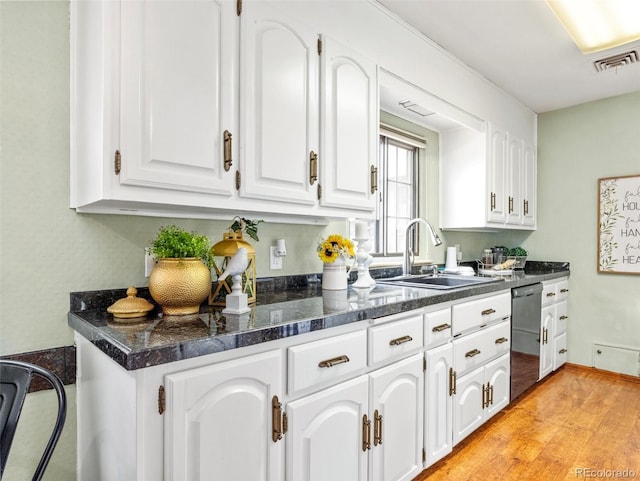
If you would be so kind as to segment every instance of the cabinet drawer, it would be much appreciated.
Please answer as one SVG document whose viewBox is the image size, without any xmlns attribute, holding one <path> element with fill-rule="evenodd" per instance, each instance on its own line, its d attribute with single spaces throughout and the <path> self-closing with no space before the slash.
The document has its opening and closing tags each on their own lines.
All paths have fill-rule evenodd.
<svg viewBox="0 0 640 481">
<path fill-rule="evenodd" d="M 465 331 L 483 326 L 511 315 L 511 295 L 508 291 L 507 293 L 502 294 L 454 305 L 452 309 L 452 335 L 455 336 Z"/>
<path fill-rule="evenodd" d="M 328 385 L 339 381 L 352 374 L 366 368 L 367 336 L 366 330 L 354 332 L 288 348 L 288 392 L 293 393 L 318 384 Z"/>
<path fill-rule="evenodd" d="M 488 327 L 453 341 L 453 360 L 454 368 L 459 375 L 477 367 L 494 358 L 510 350 L 510 322 L 504 322 Z"/>
<path fill-rule="evenodd" d="M 562 333 L 566 331 L 568 318 L 567 302 L 566 300 L 562 300 L 555 305 L 556 311 L 556 317 L 555 334 L 557 335 Z"/>
<path fill-rule="evenodd" d="M 561 366 L 566 363 L 567 357 L 566 340 L 566 333 L 562 333 L 554 339 L 554 350 L 553 369 L 556 370 Z"/>
<path fill-rule="evenodd" d="M 425 347 L 434 347 L 448 342 L 452 337 L 451 314 L 451 308 L 447 308 L 431 312 L 425 313 Z"/>
<path fill-rule="evenodd" d="M 542 300 L 542 306 L 546 306 L 551 304 L 556 301 L 558 296 L 557 289 L 557 283 L 543 283 Z"/>
<path fill-rule="evenodd" d="M 369 328 L 369 364 L 373 365 L 391 358 L 398 358 L 410 354 L 423 346 L 423 318 L 421 313 L 410 317 Z"/>
<path fill-rule="evenodd" d="M 565 280 L 558 283 L 557 284 L 557 292 L 556 301 L 560 301 L 565 300 L 568 298 L 569 291 L 568 280 Z"/>
</svg>

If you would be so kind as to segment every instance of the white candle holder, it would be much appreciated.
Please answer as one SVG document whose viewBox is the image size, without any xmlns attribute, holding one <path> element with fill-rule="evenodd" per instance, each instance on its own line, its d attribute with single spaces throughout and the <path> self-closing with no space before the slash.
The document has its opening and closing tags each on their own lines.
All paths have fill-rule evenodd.
<svg viewBox="0 0 640 481">
<path fill-rule="evenodd" d="M 369 270 L 369 266 L 372 262 L 373 258 L 369 253 L 372 246 L 368 236 L 365 238 L 357 238 L 355 239 L 358 244 L 358 249 L 356 254 L 356 258 L 358 278 L 351 286 L 355 288 L 369 288 L 375 286 L 376 282 L 370 275 Z"/>
</svg>

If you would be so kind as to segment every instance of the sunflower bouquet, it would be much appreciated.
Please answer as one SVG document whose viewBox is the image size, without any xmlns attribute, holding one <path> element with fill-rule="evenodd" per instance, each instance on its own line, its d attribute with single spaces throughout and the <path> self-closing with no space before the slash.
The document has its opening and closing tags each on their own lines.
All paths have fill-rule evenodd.
<svg viewBox="0 0 640 481">
<path fill-rule="evenodd" d="M 355 254 L 353 242 L 349 239 L 337 234 L 330 235 L 318 245 L 317 250 L 319 258 L 321 259 L 323 263 L 333 263 L 340 257 L 353 258 Z"/>
</svg>

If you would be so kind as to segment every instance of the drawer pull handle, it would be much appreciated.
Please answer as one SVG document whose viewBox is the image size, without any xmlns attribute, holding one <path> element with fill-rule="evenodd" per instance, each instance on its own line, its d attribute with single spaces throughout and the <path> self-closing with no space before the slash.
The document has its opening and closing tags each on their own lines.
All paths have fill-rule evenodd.
<svg viewBox="0 0 640 481">
<path fill-rule="evenodd" d="M 569 289 L 568 288 L 564 288 L 560 290 L 561 293 L 565 293 L 569 292 Z"/>
<path fill-rule="evenodd" d="M 496 312 L 495 309 L 489 308 L 490 309 L 483 310 L 481 313 L 483 316 L 492 314 Z"/>
<path fill-rule="evenodd" d="M 508 341 L 508 338 L 504 337 L 500 337 L 495 340 L 495 344 L 500 344 L 504 343 Z"/>
<path fill-rule="evenodd" d="M 446 323 L 434 327 L 432 328 L 432 332 L 440 332 L 451 328 L 451 325 Z"/>
<path fill-rule="evenodd" d="M 561 320 L 565 320 L 568 319 L 568 316 L 563 316 L 565 315 L 561 316 L 560 317 L 559 319 Z"/>
<path fill-rule="evenodd" d="M 559 354 L 563 354 L 567 352 L 567 349 L 562 348 L 564 349 L 559 350 Z"/>
<path fill-rule="evenodd" d="M 388 345 L 395 346 L 400 345 L 404 343 L 412 341 L 413 339 L 411 336 L 407 335 L 405 336 L 391 340 Z"/>
<path fill-rule="evenodd" d="M 346 363 L 350 361 L 349 357 L 345 355 L 342 355 L 337 357 L 319 362 L 318 366 L 321 368 L 329 368 L 335 365 Z"/>
<path fill-rule="evenodd" d="M 548 297 L 554 297 L 556 295 L 555 292 L 550 292 L 545 295 Z"/>
<path fill-rule="evenodd" d="M 481 352 L 481 351 L 477 349 L 473 349 L 465 354 L 465 357 L 473 357 L 480 354 Z"/>
</svg>

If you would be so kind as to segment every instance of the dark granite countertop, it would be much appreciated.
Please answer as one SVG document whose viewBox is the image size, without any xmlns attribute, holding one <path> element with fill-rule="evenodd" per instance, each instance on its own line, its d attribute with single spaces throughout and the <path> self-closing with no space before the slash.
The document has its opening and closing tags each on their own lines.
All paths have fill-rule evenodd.
<svg viewBox="0 0 640 481">
<path fill-rule="evenodd" d="M 373 319 L 436 304 L 499 291 L 570 275 L 568 263 L 530 262 L 524 271 L 516 271 L 498 282 L 446 291 L 432 289 L 400 287 L 378 284 L 371 290 L 358 290 L 351 287 L 344 291 L 322 291 L 319 275 L 261 279 L 258 285 L 258 301 L 248 314 L 240 316 L 223 315 L 220 308 L 203 305 L 198 315 L 177 317 L 161 316 L 157 308 L 145 318 L 126 322 L 114 321 L 113 315 L 106 313 L 106 308 L 118 299 L 126 296 L 126 288 L 121 289 L 70 293 L 71 309 L 68 316 L 69 325 L 124 368 L 132 370 L 252 345 L 369 319 Z M 138 296 L 152 301 L 146 288 L 138 288 Z M 387 277 L 395 273 L 385 269 L 373 277 Z"/>
</svg>

